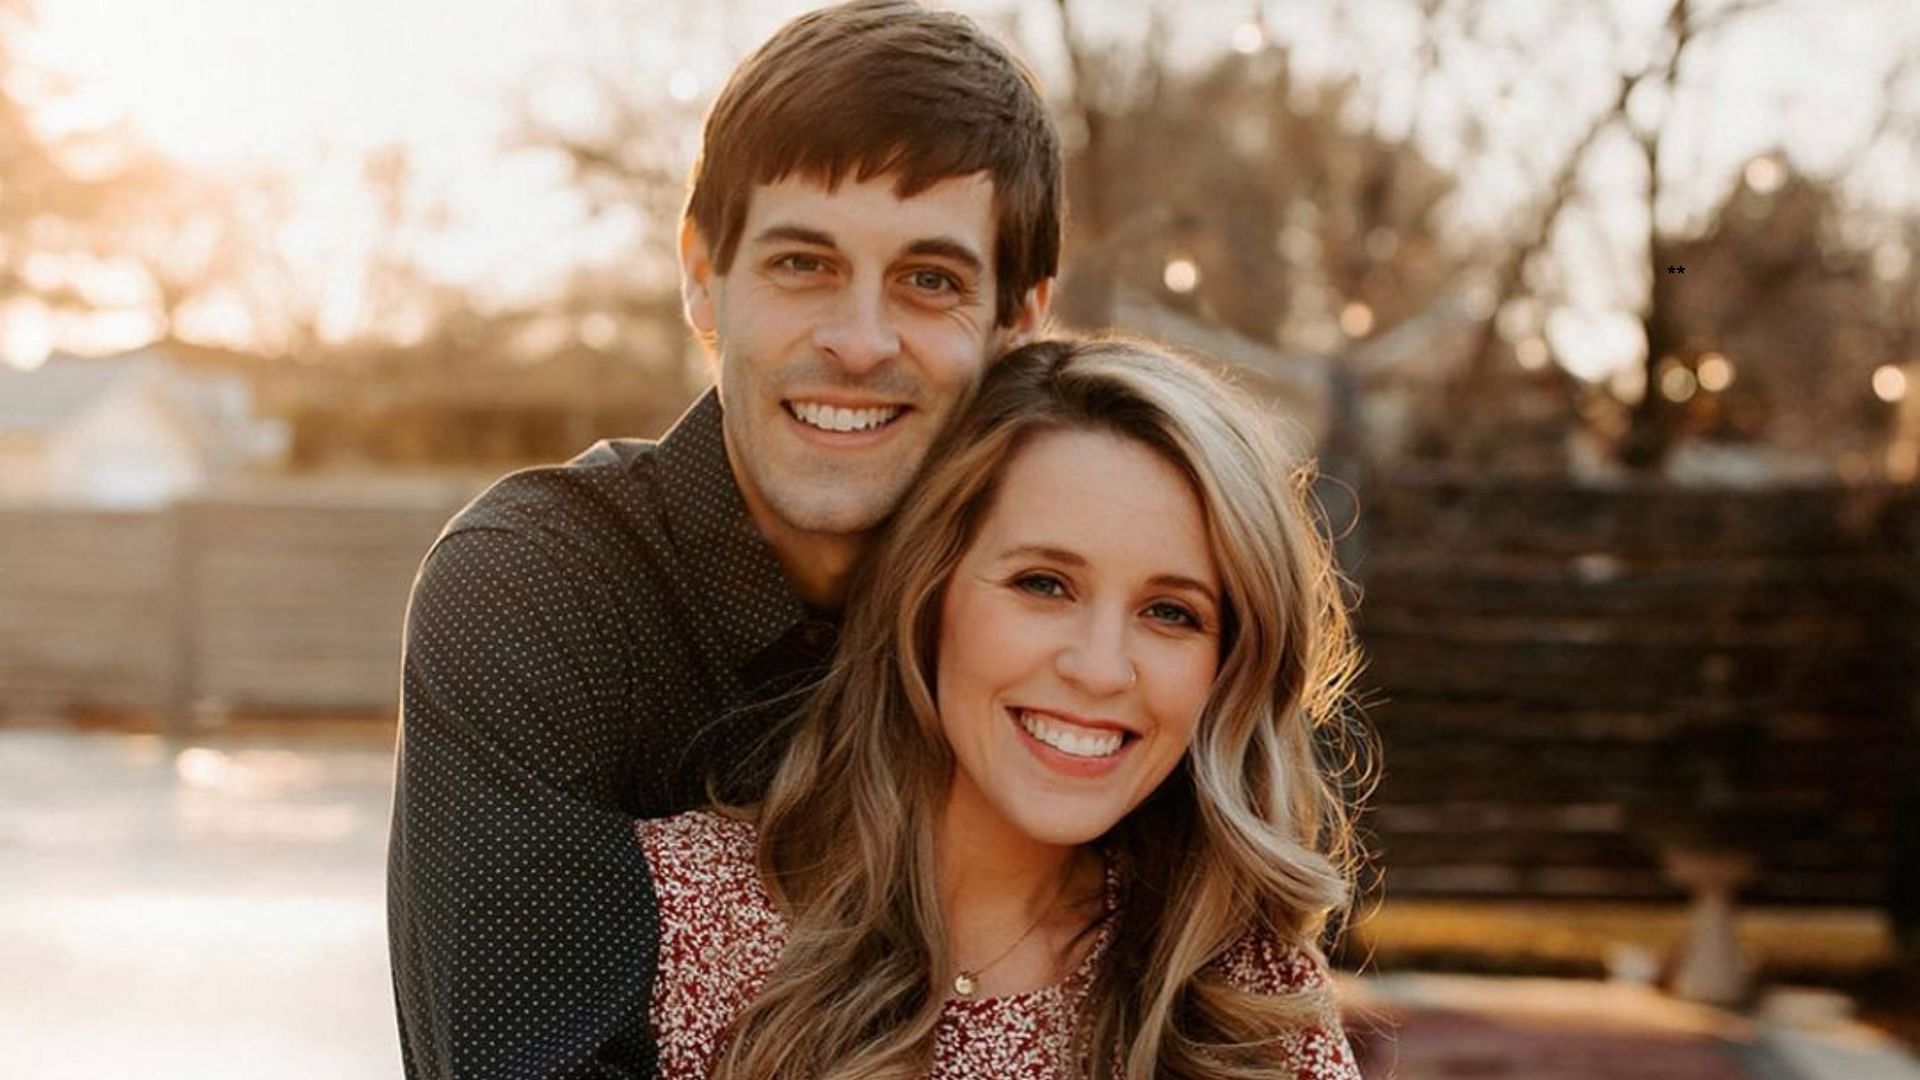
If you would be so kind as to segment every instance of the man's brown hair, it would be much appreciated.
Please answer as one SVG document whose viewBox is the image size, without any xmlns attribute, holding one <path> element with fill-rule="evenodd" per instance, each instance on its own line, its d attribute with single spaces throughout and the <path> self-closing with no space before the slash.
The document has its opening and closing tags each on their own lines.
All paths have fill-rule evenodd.
<svg viewBox="0 0 1920 1080">
<path fill-rule="evenodd" d="M 1028 69 L 966 17 L 928 9 L 910 0 L 854 0 L 793 19 L 734 70 L 707 117 L 686 213 L 709 243 L 715 272 L 727 273 L 740 242 L 752 189 L 799 172 L 833 186 L 852 175 L 858 182 L 894 174 L 898 196 L 909 197 L 943 180 L 984 171 L 993 179 L 995 210 L 996 323 L 1008 326 L 1028 291 L 1057 272 L 1062 232 L 1061 154 L 1058 135 Z"/>
</svg>

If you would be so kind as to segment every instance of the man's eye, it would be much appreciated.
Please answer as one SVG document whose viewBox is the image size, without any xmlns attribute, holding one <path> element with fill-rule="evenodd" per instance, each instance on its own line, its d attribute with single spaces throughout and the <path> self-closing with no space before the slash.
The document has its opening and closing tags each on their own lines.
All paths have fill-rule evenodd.
<svg viewBox="0 0 1920 1080">
<path fill-rule="evenodd" d="M 1018 590 L 1036 596 L 1049 597 L 1065 596 L 1065 585 L 1058 578 L 1045 574 L 1024 574 L 1015 578 L 1011 584 Z"/>
<path fill-rule="evenodd" d="M 960 292 L 960 284 L 950 275 L 937 270 L 923 269 L 912 272 L 908 277 L 908 281 L 913 287 L 927 292 L 944 293 Z"/>
<path fill-rule="evenodd" d="M 1202 625 L 1197 615 L 1182 605 L 1170 602 L 1159 602 L 1149 606 L 1147 610 L 1149 617 L 1169 624 L 1199 629 Z"/>
<path fill-rule="evenodd" d="M 774 262 L 775 268 L 798 273 L 814 273 L 825 269 L 825 261 L 817 256 L 801 253 L 793 253 L 778 257 Z"/>
</svg>

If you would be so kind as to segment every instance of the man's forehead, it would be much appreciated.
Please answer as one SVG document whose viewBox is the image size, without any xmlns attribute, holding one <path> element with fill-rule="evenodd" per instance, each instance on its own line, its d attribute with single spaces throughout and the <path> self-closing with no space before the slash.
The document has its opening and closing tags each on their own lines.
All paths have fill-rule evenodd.
<svg viewBox="0 0 1920 1080">
<path fill-rule="evenodd" d="M 990 252 L 995 225 L 994 185 L 990 174 L 984 171 L 940 180 L 909 195 L 901 195 L 897 175 L 884 174 L 864 180 L 850 177 L 833 184 L 814 176 L 795 174 L 753 187 L 747 209 L 745 235 L 750 243 L 769 229 L 806 229 L 828 234 L 838 243 L 852 243 L 862 239 L 891 242 L 902 247 L 922 240 L 945 239 Z"/>
</svg>

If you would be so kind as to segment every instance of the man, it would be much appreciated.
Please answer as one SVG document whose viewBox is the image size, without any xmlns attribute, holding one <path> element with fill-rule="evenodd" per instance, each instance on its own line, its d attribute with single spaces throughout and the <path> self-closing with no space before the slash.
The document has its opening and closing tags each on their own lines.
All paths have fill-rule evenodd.
<svg viewBox="0 0 1920 1080">
<path fill-rule="evenodd" d="M 1044 320 L 1061 237 L 1059 139 L 1026 71 L 969 22 L 901 0 L 859 0 L 790 22 L 736 71 L 709 113 L 680 242 L 686 314 L 717 366 L 717 384 L 660 443 L 604 441 L 568 464 L 505 477 L 452 520 L 422 565 L 410 604 L 389 880 L 390 940 L 406 1072 L 409 1077 L 641 1077 L 654 1067 L 647 1020 L 656 950 L 653 894 L 631 819 L 675 813 L 702 803 L 709 775 L 749 796 L 766 779 L 760 737 L 830 653 L 844 586 L 864 540 L 905 491 L 930 444 L 996 355 L 1032 334 Z"/>
</svg>

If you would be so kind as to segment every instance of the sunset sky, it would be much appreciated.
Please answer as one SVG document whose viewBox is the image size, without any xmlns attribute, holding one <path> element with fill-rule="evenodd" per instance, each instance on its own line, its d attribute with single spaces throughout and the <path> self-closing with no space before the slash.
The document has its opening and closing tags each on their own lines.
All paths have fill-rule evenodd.
<svg viewBox="0 0 1920 1080">
<path fill-rule="evenodd" d="M 624 21 L 606 14 L 624 6 L 614 0 L 328 0 L 171 0 L 163 4 L 130 4 L 122 0 L 35 0 L 36 30 L 18 48 L 31 63 L 69 79 L 71 94 L 40 118 L 47 129 L 85 128 L 123 119 L 166 155 L 226 172 L 266 167 L 295 178 L 317 274 L 355 265 L 378 239 L 367 232 L 359 163 L 365 150 L 399 144 L 413 152 L 423 186 L 449 206 L 453 223 L 421 257 L 443 279 L 501 299 L 539 295 L 575 266 L 623 258 L 632 244 L 667 242 L 591 224 L 553 157 L 502 150 L 516 100 L 527 94 L 550 116 L 584 108 L 576 77 L 585 69 L 617 73 L 628 84 L 703 103 L 741 53 L 806 4 L 800 0 L 716 0 L 706 3 L 628 5 Z M 1757 20 L 1712 61 L 1716 102 L 1694 120 L 1703 204 L 1718 196 L 1746 160 L 1777 142 L 1814 167 L 1837 157 L 1867 129 L 1878 76 L 1896 48 L 1917 46 L 1912 8 L 1905 0 L 1787 1 L 1784 16 Z M 1269 3 L 1266 17 L 1275 34 L 1296 43 L 1296 58 L 1307 72 L 1353 67 L 1374 71 L 1390 101 L 1410 39 L 1405 22 L 1380 15 L 1365 35 L 1380 55 L 1350 55 L 1325 48 L 1325 6 Z M 1042 75 L 1058 75 L 1050 1 L 978 0 L 952 5 L 1004 26 L 1016 24 Z M 1177 26 L 1182 48 L 1195 54 L 1226 49 L 1254 7 L 1246 0 L 1186 4 Z M 1865 181 L 1878 198 L 1913 206 L 1912 161 L 1877 163 Z M 1515 131 L 1555 122 L 1550 102 L 1521 100 L 1504 120 Z M 1637 26 L 1657 19 L 1664 0 L 1617 0 L 1618 17 Z M 1103 5 L 1099 19 L 1114 33 L 1127 33 L 1139 22 L 1122 5 Z M 1498 5 L 1516 23 L 1536 19 L 1547 5 L 1522 0 Z M 1483 214 L 1498 215 L 1504 188 L 1494 176 L 1484 178 Z M 1592 178 L 1599 188 L 1630 182 L 1602 164 Z M 1353 0 L 1361 22 L 1396 6 Z M 1559 59 L 1570 63 L 1584 45 L 1573 41 Z M 1597 305 L 1614 302 L 1600 285 Z"/>
</svg>

